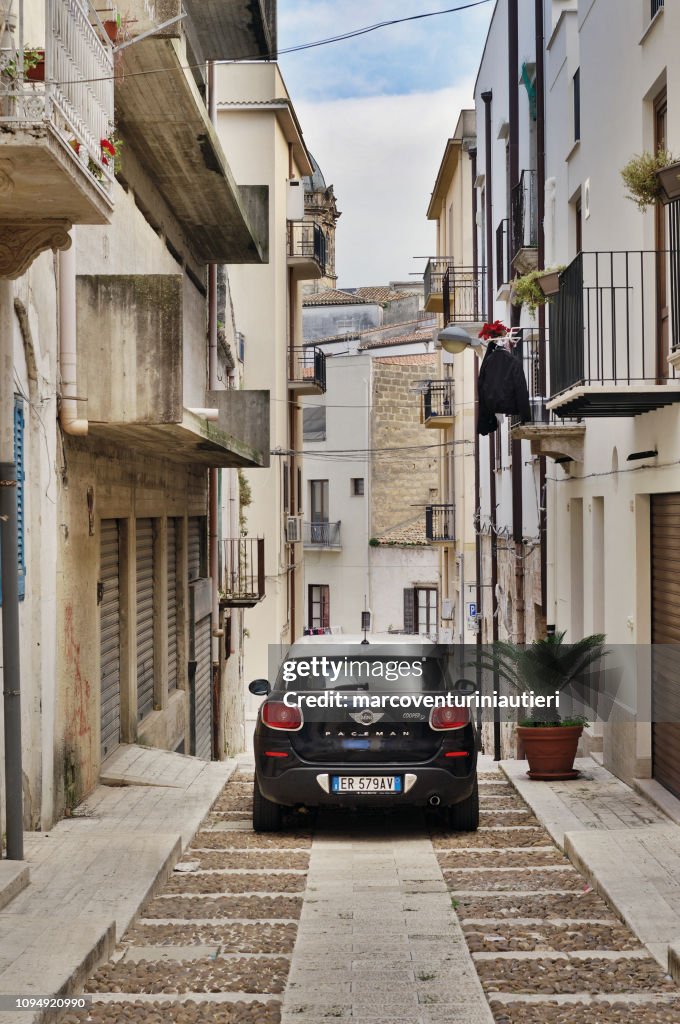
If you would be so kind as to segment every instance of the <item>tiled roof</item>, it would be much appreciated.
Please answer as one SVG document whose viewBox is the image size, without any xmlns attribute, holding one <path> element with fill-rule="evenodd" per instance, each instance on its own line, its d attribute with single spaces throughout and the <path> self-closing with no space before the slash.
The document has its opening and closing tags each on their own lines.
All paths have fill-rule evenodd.
<svg viewBox="0 0 680 1024">
<path fill-rule="evenodd" d="M 376 538 L 377 546 L 401 546 L 405 547 L 414 546 L 428 547 L 425 524 L 424 509 L 417 517 L 395 527 Z"/>
<path fill-rule="evenodd" d="M 367 302 L 376 303 L 386 303 L 400 300 L 413 298 L 414 296 L 405 292 L 399 292 L 394 290 L 388 286 L 375 286 L 371 287 L 362 287 L 354 290 L 354 294 Z"/>
<path fill-rule="evenodd" d="M 317 293 L 307 295 L 303 297 L 303 306 L 339 305 L 354 304 L 366 304 L 366 300 L 344 291 L 333 289 L 328 289 Z"/>
<path fill-rule="evenodd" d="M 390 337 L 375 341 L 364 341 L 360 346 L 362 350 L 384 347 L 396 346 L 407 344 L 432 342 L 432 331 L 419 331 Z"/>
</svg>

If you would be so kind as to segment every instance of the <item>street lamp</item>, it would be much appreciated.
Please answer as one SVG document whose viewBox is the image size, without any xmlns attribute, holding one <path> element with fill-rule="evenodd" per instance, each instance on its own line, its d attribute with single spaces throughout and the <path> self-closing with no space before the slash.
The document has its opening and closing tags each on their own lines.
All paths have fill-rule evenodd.
<svg viewBox="0 0 680 1024">
<path fill-rule="evenodd" d="M 439 332 L 437 337 L 439 342 L 444 350 L 451 354 L 459 354 L 463 352 L 468 348 L 476 349 L 484 347 L 481 339 L 471 337 L 462 327 L 451 325 L 444 328 Z"/>
</svg>

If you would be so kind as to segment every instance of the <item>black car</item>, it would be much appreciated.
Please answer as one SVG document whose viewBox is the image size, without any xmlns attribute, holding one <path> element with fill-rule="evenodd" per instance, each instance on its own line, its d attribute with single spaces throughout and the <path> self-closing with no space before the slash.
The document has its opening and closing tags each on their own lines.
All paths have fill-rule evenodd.
<svg viewBox="0 0 680 1024">
<path fill-rule="evenodd" d="M 250 683 L 250 691 L 266 698 L 260 707 L 254 737 L 255 767 L 253 828 L 262 833 L 280 830 L 285 808 L 430 806 L 440 808 L 450 829 L 474 832 L 479 822 L 475 726 L 465 701 L 477 687 L 466 680 L 451 680 L 450 660 L 433 645 L 424 646 L 414 638 L 394 638 L 402 643 L 328 644 L 327 638 L 310 637 L 292 646 L 272 686 L 264 679 Z"/>
</svg>

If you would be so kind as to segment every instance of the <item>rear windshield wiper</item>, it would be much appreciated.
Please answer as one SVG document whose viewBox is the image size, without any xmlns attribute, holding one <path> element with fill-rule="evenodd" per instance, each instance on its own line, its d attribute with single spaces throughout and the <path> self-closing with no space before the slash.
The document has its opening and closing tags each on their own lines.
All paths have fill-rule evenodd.
<svg viewBox="0 0 680 1024">
<path fill-rule="evenodd" d="M 329 687 L 326 689 L 339 691 L 340 690 L 369 690 L 369 683 L 348 683 L 335 686 Z"/>
</svg>

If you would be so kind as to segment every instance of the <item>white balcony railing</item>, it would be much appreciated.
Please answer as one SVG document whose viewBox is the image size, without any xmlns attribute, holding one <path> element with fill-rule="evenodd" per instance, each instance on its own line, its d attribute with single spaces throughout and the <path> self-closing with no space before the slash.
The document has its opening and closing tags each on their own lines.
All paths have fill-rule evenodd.
<svg viewBox="0 0 680 1024">
<path fill-rule="evenodd" d="M 63 144 L 105 190 L 109 190 L 114 171 L 112 157 L 102 150 L 102 142 L 112 137 L 114 122 L 113 50 L 97 12 L 88 0 L 45 0 L 45 39 L 43 48 L 33 39 L 28 40 L 31 50 L 27 49 L 24 15 L 24 0 L 0 0 L 0 126 L 17 127 L 46 122 Z M 37 57 L 41 62 L 35 70 L 29 66 Z M 44 49 L 44 73 L 41 69 Z"/>
</svg>

